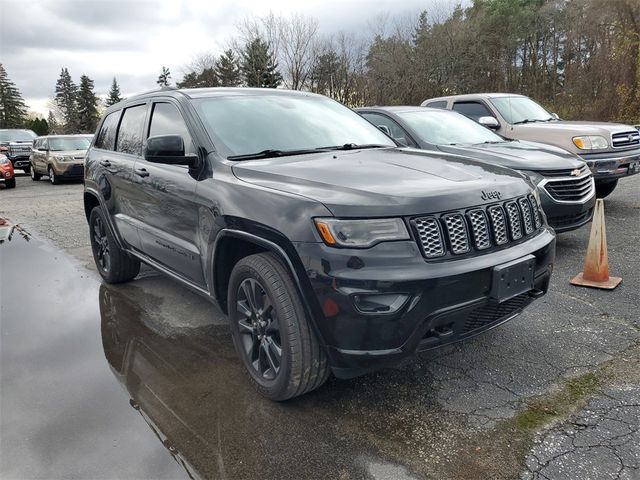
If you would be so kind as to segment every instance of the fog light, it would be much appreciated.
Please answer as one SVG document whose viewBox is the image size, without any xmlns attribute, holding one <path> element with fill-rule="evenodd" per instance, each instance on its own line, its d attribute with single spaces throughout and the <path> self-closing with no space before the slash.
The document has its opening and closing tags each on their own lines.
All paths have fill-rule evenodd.
<svg viewBox="0 0 640 480">
<path fill-rule="evenodd" d="M 9 172 L 5 172 L 5 175 L 8 179 L 11 175 L 11 173 Z"/>
<path fill-rule="evenodd" d="M 409 295 L 405 294 L 375 294 L 373 295 L 354 295 L 353 300 L 355 307 L 359 312 L 369 314 L 377 314 L 394 313 L 401 309 L 405 305 L 409 298 Z"/>
</svg>

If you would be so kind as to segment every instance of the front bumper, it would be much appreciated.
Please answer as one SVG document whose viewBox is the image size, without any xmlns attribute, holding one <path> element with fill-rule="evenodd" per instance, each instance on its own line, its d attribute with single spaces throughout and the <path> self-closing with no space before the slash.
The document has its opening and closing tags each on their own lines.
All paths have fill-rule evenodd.
<svg viewBox="0 0 640 480">
<path fill-rule="evenodd" d="M 585 161 L 592 172 L 596 181 L 601 181 L 612 180 L 640 173 L 640 148 L 631 150 L 618 152 L 596 153 L 592 153 L 580 154 L 580 157 Z"/>
<path fill-rule="evenodd" d="M 79 179 L 84 177 L 84 163 L 58 162 L 54 164 L 52 166 L 57 176 L 67 179 Z"/>
<path fill-rule="evenodd" d="M 549 225 L 553 227 L 556 233 L 560 233 L 574 230 L 586 224 L 592 219 L 596 197 L 594 188 L 590 196 L 579 202 L 562 202 L 555 199 L 543 187 L 539 189 L 541 205 L 546 215 Z"/>
<path fill-rule="evenodd" d="M 524 242 L 503 250 L 464 259 L 430 262 L 424 260 L 414 241 L 381 243 L 367 250 L 336 249 L 313 243 L 296 244 L 296 248 L 305 267 L 317 300 L 324 314 L 322 318 L 316 319 L 317 330 L 326 348 L 334 375 L 343 378 L 352 377 L 383 366 L 392 364 L 419 351 L 466 339 L 518 315 L 533 299 L 547 292 L 555 255 L 555 237 L 551 229 L 544 228 L 539 234 Z M 535 256 L 535 289 L 499 304 L 490 298 L 494 267 L 523 257 L 530 254 Z M 362 313 L 356 306 L 356 302 L 371 295 L 382 294 L 405 299 L 402 305 L 393 313 Z"/>
<path fill-rule="evenodd" d="M 9 158 L 13 165 L 14 169 L 17 168 L 22 169 L 26 167 L 30 167 L 30 156 L 10 156 L 7 158 Z"/>
</svg>

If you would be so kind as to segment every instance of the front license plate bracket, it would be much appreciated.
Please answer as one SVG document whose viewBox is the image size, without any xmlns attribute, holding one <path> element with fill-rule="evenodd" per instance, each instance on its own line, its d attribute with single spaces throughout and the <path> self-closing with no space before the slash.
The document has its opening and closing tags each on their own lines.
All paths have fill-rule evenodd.
<svg viewBox="0 0 640 480">
<path fill-rule="evenodd" d="M 492 277 L 492 284 L 490 297 L 499 303 L 506 301 L 523 293 L 530 291 L 534 289 L 534 278 L 536 259 L 534 255 L 528 255 L 510 262 L 494 267 Z"/>
</svg>

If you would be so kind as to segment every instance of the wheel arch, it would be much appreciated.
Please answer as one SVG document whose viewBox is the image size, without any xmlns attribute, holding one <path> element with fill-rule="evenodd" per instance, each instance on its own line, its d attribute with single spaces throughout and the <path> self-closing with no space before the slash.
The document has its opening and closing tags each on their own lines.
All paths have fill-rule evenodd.
<svg viewBox="0 0 640 480">
<path fill-rule="evenodd" d="M 241 259 L 253 254 L 265 252 L 273 253 L 280 260 L 291 275 L 297 292 L 318 339 L 323 340 L 316 323 L 323 315 L 322 311 L 313 291 L 302 263 L 290 241 L 280 234 L 276 238 L 272 235 L 268 237 L 243 230 L 224 228 L 218 234 L 213 248 L 212 283 L 212 293 L 221 310 L 227 314 L 227 291 L 229 278 L 235 264 Z"/>
</svg>

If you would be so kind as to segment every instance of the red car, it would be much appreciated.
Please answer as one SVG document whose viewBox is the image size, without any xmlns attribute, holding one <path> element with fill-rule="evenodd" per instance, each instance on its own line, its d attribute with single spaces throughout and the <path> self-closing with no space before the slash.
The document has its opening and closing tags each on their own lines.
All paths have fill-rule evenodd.
<svg viewBox="0 0 640 480">
<path fill-rule="evenodd" d="M 4 183 L 6 188 L 14 188 L 16 185 L 15 175 L 12 163 L 5 155 L 0 154 L 0 183 Z"/>
</svg>

